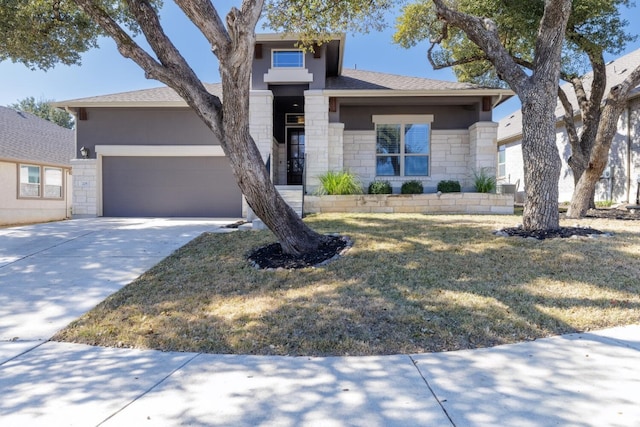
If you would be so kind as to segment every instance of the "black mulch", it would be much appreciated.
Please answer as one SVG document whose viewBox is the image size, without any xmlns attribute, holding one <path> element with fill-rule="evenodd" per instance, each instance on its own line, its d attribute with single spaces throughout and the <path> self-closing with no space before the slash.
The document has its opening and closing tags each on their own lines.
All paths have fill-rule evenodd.
<svg viewBox="0 0 640 427">
<path fill-rule="evenodd" d="M 518 227 L 511 228 L 505 228 L 498 231 L 508 234 L 510 236 L 516 236 L 526 238 L 534 238 L 540 240 L 551 238 L 568 238 L 574 236 L 578 236 L 587 237 L 591 235 L 600 235 L 604 232 L 588 227 L 562 227 L 558 229 L 546 230 L 536 230 L 528 231 Z"/>
<path fill-rule="evenodd" d="M 288 269 L 297 269 L 322 265 L 343 253 L 347 249 L 351 246 L 351 240 L 345 236 L 329 236 L 326 242 L 322 243 L 316 252 L 299 256 L 295 256 L 283 253 L 282 249 L 279 243 L 274 243 L 259 248 L 251 252 L 247 258 L 256 268 L 263 269 L 275 269 L 279 268 Z"/>
</svg>

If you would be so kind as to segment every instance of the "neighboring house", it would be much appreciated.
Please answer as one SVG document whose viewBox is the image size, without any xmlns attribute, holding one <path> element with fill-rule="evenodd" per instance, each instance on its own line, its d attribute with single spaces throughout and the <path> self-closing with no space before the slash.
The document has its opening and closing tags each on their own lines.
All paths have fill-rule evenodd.
<svg viewBox="0 0 640 427">
<path fill-rule="evenodd" d="M 50 221 L 64 219 L 71 216 L 71 185 L 70 181 L 71 160 L 75 155 L 75 146 L 74 131 L 60 126 L 31 114 L 0 106 L 0 225 Z"/>
<path fill-rule="evenodd" d="M 426 192 L 435 192 L 439 180 L 459 180 L 465 189 L 473 188 L 472 171 L 484 168 L 495 170 L 497 126 L 492 120 L 492 108 L 513 95 L 510 90 L 483 88 L 469 84 L 400 76 L 342 68 L 344 36 L 338 37 L 308 53 L 294 47 L 297 40 L 274 34 L 258 35 L 255 49 L 250 98 L 250 130 L 276 185 L 303 189 L 304 194 L 312 194 L 319 185 L 319 176 L 327 171 L 350 170 L 358 175 L 365 186 L 375 179 L 390 180 L 396 193 L 404 181 L 417 179 L 423 183 Z M 56 104 L 75 112 L 77 132 L 77 158 L 73 163 L 75 189 L 74 214 L 93 216 L 216 216 L 237 217 L 244 214 L 241 195 L 224 154 L 214 136 L 173 90 L 164 87 L 153 89 L 66 101 Z M 221 96 L 221 86 L 207 85 L 211 93 Z M 89 149 L 89 159 L 80 159 L 80 146 Z"/>
<path fill-rule="evenodd" d="M 638 184 L 640 177 L 640 87 L 632 91 L 628 99 L 627 106 L 618 123 L 618 131 L 612 142 L 608 164 L 596 189 L 596 201 L 609 201 L 635 204 Z M 518 190 L 516 201 L 524 201 L 524 177 L 521 145 L 522 135 L 522 114 L 520 109 L 500 120 L 498 131 L 498 178 L 499 184 L 517 184 Z M 556 111 L 557 124 L 556 141 L 562 162 L 561 174 L 559 184 L 559 202 L 567 202 L 571 200 L 574 187 L 574 179 L 572 171 L 567 162 L 571 154 L 571 149 L 563 122 L 564 109 L 558 100 Z M 604 95 L 609 93 L 610 88 L 622 82 L 640 63 L 640 49 L 607 64 L 607 87 Z M 580 132 L 581 120 L 573 86 L 567 83 L 563 87 L 574 107 L 576 124 Z M 584 80 L 586 89 L 590 88 L 592 74 L 588 73 Z"/>
</svg>

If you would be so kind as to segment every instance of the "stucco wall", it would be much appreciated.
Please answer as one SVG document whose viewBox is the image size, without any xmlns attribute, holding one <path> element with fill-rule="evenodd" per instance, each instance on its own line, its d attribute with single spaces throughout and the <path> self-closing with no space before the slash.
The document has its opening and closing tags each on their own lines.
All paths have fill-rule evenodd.
<svg viewBox="0 0 640 427">
<path fill-rule="evenodd" d="M 252 89 L 257 90 L 261 90 L 268 89 L 268 83 L 264 83 L 264 76 L 271 67 L 271 51 L 274 49 L 295 49 L 295 42 L 291 41 L 283 41 L 279 42 L 262 42 L 262 58 L 258 59 L 254 57 L 252 68 Z M 310 52 L 305 53 L 305 67 L 309 72 L 313 74 L 313 81 L 309 83 L 309 89 L 321 89 L 325 87 L 326 51 L 326 46 L 320 46 L 320 58 L 314 58 L 314 54 Z"/>
<path fill-rule="evenodd" d="M 219 145 L 214 135 L 196 114 L 191 109 L 186 108 L 87 108 L 87 120 L 77 120 L 77 145 L 83 145 L 91 150 L 91 157 L 95 157 L 95 145 Z M 81 157 L 78 150 L 77 157 Z"/>
<path fill-rule="evenodd" d="M 71 180 L 68 171 L 65 171 L 64 178 L 63 199 L 21 198 L 17 198 L 17 164 L 10 162 L 0 162 L 0 225 L 13 224 L 17 224 L 52 221 L 65 219 L 70 216 L 71 205 L 67 200 L 67 196 Z"/>
</svg>

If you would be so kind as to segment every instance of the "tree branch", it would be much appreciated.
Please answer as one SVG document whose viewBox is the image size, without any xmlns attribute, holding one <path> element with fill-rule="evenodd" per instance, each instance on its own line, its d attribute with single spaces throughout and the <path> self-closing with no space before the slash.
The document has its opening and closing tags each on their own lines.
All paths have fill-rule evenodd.
<svg viewBox="0 0 640 427">
<path fill-rule="evenodd" d="M 497 30 L 493 21 L 472 16 L 452 9 L 446 5 L 445 1 L 441 0 L 433 0 L 438 18 L 445 21 L 447 25 L 453 25 L 464 30 L 468 37 L 486 53 L 489 60 L 493 63 L 499 76 L 509 84 L 516 93 L 522 92 L 527 84 L 528 77 L 515 61 L 502 44 L 499 38 Z"/>
<path fill-rule="evenodd" d="M 223 54 L 228 51 L 229 47 L 228 45 L 231 40 L 222 20 L 210 0 L 175 0 L 176 3 L 190 20 L 195 24 L 212 46 L 212 50 L 215 55 Z"/>
<path fill-rule="evenodd" d="M 545 6 L 543 16 L 540 22 L 535 48 L 534 60 L 533 79 L 547 79 L 551 74 L 547 71 L 555 68 L 563 46 L 568 19 L 571 12 L 572 0 L 545 0 Z M 544 82 L 548 84 L 552 82 Z"/>
</svg>

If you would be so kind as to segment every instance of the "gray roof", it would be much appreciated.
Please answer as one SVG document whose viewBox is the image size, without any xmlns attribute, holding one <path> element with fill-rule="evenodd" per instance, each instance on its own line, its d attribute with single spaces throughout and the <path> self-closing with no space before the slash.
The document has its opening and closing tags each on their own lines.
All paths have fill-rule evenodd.
<svg viewBox="0 0 640 427">
<path fill-rule="evenodd" d="M 17 111 L 13 109 L 0 106 L 0 159 L 22 162 L 29 162 L 60 166 L 70 166 L 70 160 L 75 157 L 75 139 L 73 130 L 64 128 L 29 113 Z"/>
<path fill-rule="evenodd" d="M 426 78 L 412 77 L 376 72 L 352 69 L 343 69 L 342 74 L 335 77 L 329 77 L 327 80 L 326 89 L 333 90 L 367 90 L 385 89 L 387 90 L 438 91 L 482 89 L 475 84 L 436 80 Z"/>
<path fill-rule="evenodd" d="M 90 106 L 100 104 L 126 105 L 133 104 L 150 104 L 159 106 L 174 105 L 186 105 L 183 99 L 171 88 L 165 86 L 154 88 L 118 93 L 75 99 L 53 103 L 57 106 L 66 106 L 73 107 Z M 221 84 L 205 84 L 206 89 L 211 93 L 220 97 L 222 96 L 222 89 Z"/>
<path fill-rule="evenodd" d="M 607 73 L 607 83 L 605 91 L 605 98 L 609 92 L 610 88 L 623 82 L 634 69 L 640 65 L 640 48 L 628 54 L 608 63 L 606 67 Z M 498 133 L 498 142 L 512 140 L 520 136 L 522 132 L 522 113 L 520 109 L 506 116 L 499 122 Z M 574 108 L 574 112 L 579 114 L 579 108 L 573 87 L 569 82 L 561 86 L 568 97 Z M 561 121 L 565 113 L 564 108 L 558 99 L 555 112 L 556 120 Z M 585 90 L 589 93 L 593 76 L 592 71 L 583 77 Z M 631 92 L 630 99 L 640 95 L 640 86 Z"/>
<path fill-rule="evenodd" d="M 503 95 L 505 100 L 513 94 L 510 90 L 489 88 L 485 88 L 472 84 L 404 76 L 368 71 L 345 69 L 340 76 L 327 78 L 326 90 L 345 91 L 359 91 L 384 90 L 411 91 L 415 93 L 424 92 L 432 93 L 437 96 L 451 95 L 457 91 L 462 95 L 469 95 L 469 91 L 488 91 L 492 95 Z M 91 97 L 69 100 L 53 104 L 60 107 L 82 107 L 109 106 L 113 107 L 126 106 L 185 106 L 184 102 L 174 90 L 168 87 L 155 88 Z M 204 84 L 208 91 L 213 94 L 222 97 L 222 89 L 221 84 Z"/>
</svg>

